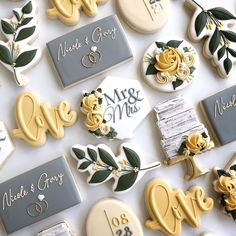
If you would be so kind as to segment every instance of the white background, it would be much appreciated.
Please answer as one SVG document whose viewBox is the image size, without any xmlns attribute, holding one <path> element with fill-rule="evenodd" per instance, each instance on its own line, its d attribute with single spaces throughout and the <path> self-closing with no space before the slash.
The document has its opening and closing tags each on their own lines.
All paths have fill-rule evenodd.
<svg viewBox="0 0 236 236">
<path fill-rule="evenodd" d="M 102 142 L 106 143 L 116 152 L 122 141 L 114 141 L 110 142 L 104 139 L 97 139 L 89 134 L 83 126 L 85 116 L 79 112 L 79 121 L 73 126 L 65 129 L 65 137 L 61 140 L 55 140 L 49 135 L 46 144 L 39 148 L 33 148 L 22 140 L 14 139 L 16 149 L 14 153 L 0 170 L 0 182 L 4 181 L 30 169 L 53 159 L 62 154 L 66 154 L 84 199 L 83 203 L 79 205 L 12 234 L 12 236 L 26 236 L 35 235 L 41 230 L 63 219 L 67 220 L 78 235 L 82 236 L 86 235 L 85 229 L 86 217 L 91 206 L 101 198 L 114 197 L 121 199 L 131 207 L 143 224 L 148 217 L 144 200 L 144 192 L 145 186 L 152 178 L 157 177 L 165 178 L 174 187 L 179 187 L 186 191 L 191 185 L 201 185 L 215 201 L 215 206 L 212 212 L 202 217 L 202 226 L 196 230 L 183 222 L 183 236 L 195 236 L 204 231 L 213 231 L 219 236 L 226 235 L 235 236 L 235 223 L 231 218 L 224 215 L 220 210 L 216 195 L 212 188 L 212 173 L 191 182 L 186 182 L 183 177 L 185 172 L 184 163 L 169 167 L 163 166 L 155 171 L 149 173 L 129 192 L 123 195 L 116 195 L 111 192 L 111 182 L 95 187 L 91 187 L 86 184 L 86 174 L 77 173 L 75 161 L 70 157 L 69 152 L 71 145 L 78 143 L 83 145 L 92 144 L 96 145 Z M 152 106 L 165 100 L 175 97 L 177 93 L 167 94 L 157 92 L 144 83 L 140 71 L 140 61 L 147 46 L 155 40 L 162 38 L 168 38 L 182 37 L 186 39 L 187 26 L 192 13 L 183 6 L 183 0 L 171 0 L 171 14 L 168 24 L 158 33 L 151 35 L 144 35 L 134 32 L 121 20 L 131 44 L 134 55 L 134 60 L 100 76 L 89 80 L 67 90 L 62 90 L 58 82 L 58 77 L 50 61 L 46 47 L 46 42 L 86 24 L 117 12 L 115 0 L 111 0 L 105 5 L 100 7 L 97 17 L 91 19 L 82 12 L 79 26 L 69 27 L 56 20 L 47 19 L 45 11 L 49 6 L 49 0 L 38 1 L 39 8 L 40 35 L 34 44 L 39 46 L 43 51 L 42 61 L 26 74 L 30 79 L 29 85 L 24 88 L 19 88 L 14 84 L 11 74 L 0 65 L 0 120 L 4 121 L 10 130 L 16 127 L 14 115 L 14 106 L 16 98 L 22 91 L 33 91 L 44 101 L 54 104 L 63 99 L 69 101 L 74 109 L 79 111 L 80 97 L 83 89 L 91 90 L 97 87 L 106 75 L 123 76 L 140 80 Z M 200 114 L 198 105 L 199 101 L 217 91 L 235 84 L 235 68 L 231 77 L 225 80 L 219 78 L 215 70 L 201 54 L 202 43 L 194 44 L 199 54 L 201 62 L 197 78 L 192 85 L 181 91 L 178 94 L 183 94 Z M 143 151 L 142 162 L 149 163 L 157 160 L 162 161 L 163 157 L 159 143 L 160 137 L 155 124 L 156 119 L 153 111 L 137 129 L 134 138 L 129 141 Z M 211 169 L 215 166 L 223 167 L 235 151 L 235 142 L 222 147 L 217 148 L 201 155 L 198 159 L 202 165 Z M 25 1 L 17 2 L 6 0 L 0 0 L 0 18 L 11 17 L 11 10 L 15 7 L 20 6 Z M 223 6 L 236 13 L 236 4 L 234 0 L 214 0 L 202 1 L 198 0 L 204 4 Z M 144 236 L 163 235 L 159 232 L 153 232 L 144 228 Z M 4 228 L 0 226 L 0 235 L 5 236 Z"/>
</svg>

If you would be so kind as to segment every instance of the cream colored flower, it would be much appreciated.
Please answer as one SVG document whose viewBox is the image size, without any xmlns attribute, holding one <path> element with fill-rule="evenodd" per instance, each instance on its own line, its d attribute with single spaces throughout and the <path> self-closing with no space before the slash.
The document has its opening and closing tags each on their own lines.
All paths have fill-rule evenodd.
<svg viewBox="0 0 236 236">
<path fill-rule="evenodd" d="M 99 128 L 100 128 L 101 125 L 103 121 L 103 115 L 101 111 L 92 111 L 88 113 L 87 114 L 87 118 L 85 122 L 86 127 L 91 131 L 95 131 Z"/>
<path fill-rule="evenodd" d="M 207 146 L 207 140 L 203 138 L 203 136 L 199 133 L 193 133 L 195 134 L 190 134 L 187 139 L 186 142 L 186 147 L 190 152 L 194 154 L 198 154 L 201 153 L 202 149 L 206 148 Z"/>
<path fill-rule="evenodd" d="M 236 194 L 230 194 L 228 198 L 226 199 L 225 200 L 226 204 L 226 208 L 228 211 L 232 211 L 236 210 Z"/>
<path fill-rule="evenodd" d="M 99 128 L 100 128 L 100 130 L 103 135 L 107 135 L 110 131 L 110 126 L 106 124 L 102 123 Z"/>
<path fill-rule="evenodd" d="M 161 54 L 156 55 L 156 61 L 155 67 L 158 71 L 167 72 L 172 75 L 175 75 L 179 67 L 182 60 L 183 55 L 182 54 L 178 49 L 172 48 L 167 48 L 169 49 L 165 49 Z"/>
<path fill-rule="evenodd" d="M 179 79 L 183 80 L 187 80 L 189 78 L 190 74 L 190 69 L 187 67 L 182 66 L 176 71 L 176 75 Z"/>
<path fill-rule="evenodd" d="M 231 177 L 227 176 L 222 176 L 224 175 L 220 176 L 217 182 L 217 187 L 218 191 L 225 194 L 229 194 L 234 192 L 236 188 L 235 181 L 233 181 Z"/>
<path fill-rule="evenodd" d="M 195 55 L 194 57 L 193 53 L 184 53 L 183 56 L 183 60 L 182 60 L 188 67 L 192 67 L 195 63 Z"/>
<path fill-rule="evenodd" d="M 165 84 L 169 83 L 171 79 L 169 73 L 167 72 L 158 72 L 155 78 L 156 81 L 161 84 Z"/>
<path fill-rule="evenodd" d="M 85 96 L 82 101 L 82 110 L 84 113 L 88 113 L 93 110 L 96 110 L 98 107 L 99 109 L 98 98 L 96 95 L 92 94 L 91 95 Z"/>
</svg>

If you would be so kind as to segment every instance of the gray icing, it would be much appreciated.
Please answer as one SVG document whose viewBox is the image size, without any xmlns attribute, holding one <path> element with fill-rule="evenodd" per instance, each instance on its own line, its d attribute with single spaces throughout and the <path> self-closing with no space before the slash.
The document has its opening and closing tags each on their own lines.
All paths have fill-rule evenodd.
<svg viewBox="0 0 236 236">
<path fill-rule="evenodd" d="M 221 145 L 224 145 L 233 141 L 236 139 L 236 121 L 235 123 L 236 115 L 236 86 L 234 86 L 219 92 L 203 100 L 201 103 L 203 107 L 210 124 L 212 127 L 217 139 Z"/>
<path fill-rule="evenodd" d="M 66 159 L 62 156 L 27 172 L 0 184 L 0 216 L 6 231 L 9 234 L 14 232 L 22 228 L 37 222 L 68 208 L 76 205 L 81 202 L 81 198 L 67 163 Z"/>
<path fill-rule="evenodd" d="M 132 58 L 133 56 L 131 49 L 129 45 L 123 29 L 116 15 L 112 15 L 80 28 L 62 36 L 46 44 L 63 86 L 65 88 L 71 86 L 88 78 L 94 77 L 95 75 L 99 74 L 112 67 L 128 60 Z"/>
</svg>

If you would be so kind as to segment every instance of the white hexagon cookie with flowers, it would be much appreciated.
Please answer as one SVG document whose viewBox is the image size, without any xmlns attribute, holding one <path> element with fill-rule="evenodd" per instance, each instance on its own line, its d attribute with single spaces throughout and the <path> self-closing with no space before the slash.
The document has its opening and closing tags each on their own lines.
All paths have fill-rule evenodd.
<svg viewBox="0 0 236 236">
<path fill-rule="evenodd" d="M 151 44 L 145 53 L 143 58 L 142 69 L 145 81 L 152 87 L 157 90 L 165 92 L 174 92 L 184 88 L 192 83 L 196 76 L 196 70 L 199 65 L 199 60 L 197 52 L 191 44 L 184 40 L 158 40 Z"/>
<path fill-rule="evenodd" d="M 124 139 L 133 137 L 133 132 L 142 121 L 149 113 L 151 109 L 140 83 L 138 80 L 108 76 L 98 87 L 98 88 L 90 92 L 84 92 L 84 94 L 81 103 L 81 110 L 86 116 L 85 125 L 89 132 L 93 134 L 97 137 L 105 137 L 111 140 L 114 139 Z"/>
<path fill-rule="evenodd" d="M 224 169 L 215 168 L 215 170 L 214 171 L 217 179 L 213 182 L 214 187 L 215 191 L 219 193 L 220 195 L 220 204 L 222 208 L 222 209 L 226 214 L 230 216 L 235 220 L 236 220 L 236 154 L 234 154 L 233 158 L 228 162 Z"/>
</svg>

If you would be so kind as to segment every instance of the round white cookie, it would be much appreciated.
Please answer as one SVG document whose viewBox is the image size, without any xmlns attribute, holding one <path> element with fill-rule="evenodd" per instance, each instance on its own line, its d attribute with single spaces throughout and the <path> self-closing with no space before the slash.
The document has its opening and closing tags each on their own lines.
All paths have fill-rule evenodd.
<svg viewBox="0 0 236 236">
<path fill-rule="evenodd" d="M 166 23 L 169 17 L 170 5 L 170 1 L 168 0 L 117 0 L 117 5 L 121 15 L 122 15 L 127 24 L 132 28 L 137 31 L 141 33 L 146 34 L 154 33 L 160 30 Z"/>
<path fill-rule="evenodd" d="M 105 236 L 118 235 L 116 236 L 128 235 L 143 236 L 143 232 L 141 224 L 139 220 L 135 214 L 131 211 L 127 205 L 122 202 L 118 200 L 112 199 L 104 199 L 95 204 L 90 211 L 87 219 L 86 226 L 87 236 Z"/>
<path fill-rule="evenodd" d="M 162 40 L 158 40 L 154 42 L 149 46 L 144 55 L 141 67 L 142 67 L 142 72 L 145 80 L 150 86 L 159 91 L 166 92 L 174 92 L 182 89 L 186 87 L 191 84 L 193 80 L 195 80 L 197 70 L 199 66 L 199 58 L 197 53 L 194 47 L 190 43 L 185 40 L 181 39 L 167 39 Z"/>
</svg>

